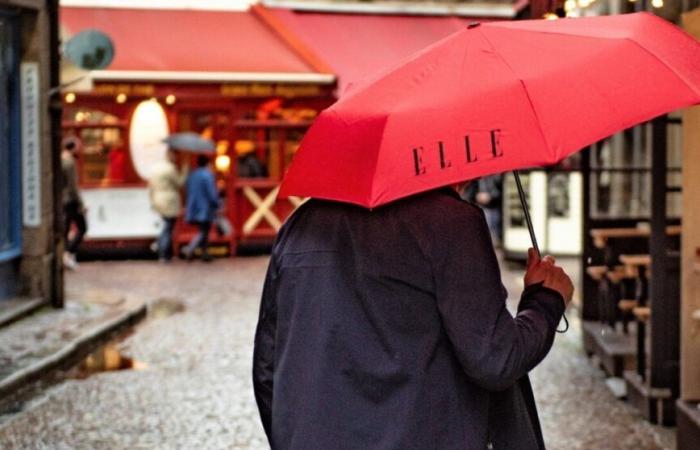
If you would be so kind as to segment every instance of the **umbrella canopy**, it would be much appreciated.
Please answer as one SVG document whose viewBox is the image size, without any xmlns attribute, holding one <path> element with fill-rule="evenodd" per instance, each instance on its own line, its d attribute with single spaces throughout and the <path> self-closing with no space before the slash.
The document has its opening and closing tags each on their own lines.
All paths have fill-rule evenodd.
<svg viewBox="0 0 700 450">
<path fill-rule="evenodd" d="M 350 91 L 319 116 L 305 137 L 282 184 L 280 196 L 299 195 L 354 203 L 370 208 L 426 190 L 508 170 L 554 164 L 573 153 L 613 133 L 673 110 L 700 102 L 700 43 L 669 22 L 647 13 L 575 19 L 475 23 L 416 54 L 402 64 L 354 85 Z"/>
<path fill-rule="evenodd" d="M 212 140 L 203 138 L 199 134 L 192 132 L 182 132 L 169 135 L 164 141 L 171 149 L 194 153 L 213 153 L 215 150 L 215 145 Z"/>
</svg>

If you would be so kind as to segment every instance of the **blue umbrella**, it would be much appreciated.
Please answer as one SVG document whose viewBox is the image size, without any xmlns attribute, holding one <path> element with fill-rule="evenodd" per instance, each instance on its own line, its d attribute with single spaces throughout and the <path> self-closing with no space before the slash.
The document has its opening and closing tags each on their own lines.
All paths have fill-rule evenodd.
<svg viewBox="0 0 700 450">
<path fill-rule="evenodd" d="M 171 149 L 188 152 L 197 153 L 213 153 L 215 150 L 215 144 L 212 140 L 203 138 L 199 134 L 192 132 L 182 132 L 169 135 L 164 141 Z"/>
</svg>

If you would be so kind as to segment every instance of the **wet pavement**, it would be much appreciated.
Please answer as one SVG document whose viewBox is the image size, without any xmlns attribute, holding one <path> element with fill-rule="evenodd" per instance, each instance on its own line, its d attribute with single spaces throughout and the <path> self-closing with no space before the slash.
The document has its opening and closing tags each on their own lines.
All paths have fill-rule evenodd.
<svg viewBox="0 0 700 450">
<path fill-rule="evenodd" d="M 78 272 L 68 274 L 67 287 L 69 294 L 94 290 L 122 291 L 150 300 L 153 307 L 151 317 L 130 337 L 119 345 L 121 353 L 139 362 L 138 369 L 99 373 L 84 379 L 67 379 L 31 400 L 20 413 L 0 418 L 0 449 L 263 449 L 267 446 L 254 402 L 251 379 L 252 338 L 257 317 L 259 296 L 267 263 L 265 256 L 221 260 L 209 264 L 176 262 L 168 266 L 149 261 L 83 263 Z M 673 430 L 648 425 L 629 405 L 615 399 L 605 386 L 602 372 L 592 366 L 581 350 L 580 325 L 570 312 L 572 329 L 566 334 L 558 336 L 553 351 L 532 375 L 548 449 L 642 449 L 675 448 Z M 522 269 L 504 271 L 504 280 L 513 298 L 517 298 Z"/>
</svg>

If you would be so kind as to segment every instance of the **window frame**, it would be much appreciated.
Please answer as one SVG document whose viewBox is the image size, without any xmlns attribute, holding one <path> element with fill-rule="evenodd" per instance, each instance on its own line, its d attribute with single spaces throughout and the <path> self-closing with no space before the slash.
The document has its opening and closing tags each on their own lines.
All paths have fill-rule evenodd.
<svg viewBox="0 0 700 450">
<path fill-rule="evenodd" d="M 9 183 L 3 186 L 9 188 L 10 236 L 9 245 L 0 250 L 0 263 L 14 259 L 22 254 L 22 249 L 21 178 L 21 150 L 20 133 L 21 121 L 19 80 L 20 50 L 18 14 L 5 10 L 0 9 L 0 19 L 8 21 L 10 32 L 11 70 L 8 79 L 10 94 L 7 99 L 8 105 L 9 136 L 7 149 L 9 166 Z"/>
</svg>

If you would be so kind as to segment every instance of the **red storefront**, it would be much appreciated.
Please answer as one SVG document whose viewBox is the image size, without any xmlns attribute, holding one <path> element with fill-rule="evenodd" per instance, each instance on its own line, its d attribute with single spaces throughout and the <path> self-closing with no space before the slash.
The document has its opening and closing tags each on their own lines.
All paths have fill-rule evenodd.
<svg viewBox="0 0 700 450">
<path fill-rule="evenodd" d="M 177 131 L 195 131 L 217 141 L 217 178 L 226 201 L 224 213 L 235 227 L 232 237 L 211 236 L 212 240 L 234 249 L 238 243 L 269 241 L 301 199 L 276 200 L 277 186 L 301 138 L 318 112 L 333 102 L 349 84 L 397 62 L 474 21 L 514 18 L 528 2 L 477 7 L 471 16 L 316 12 L 256 6 L 245 12 L 62 8 L 61 23 L 69 34 L 96 27 L 114 39 L 117 57 L 107 71 L 91 71 L 94 89 L 87 93 L 67 93 L 64 105 L 64 136 L 77 135 L 83 145 L 80 179 L 89 210 L 88 242 L 94 246 L 101 243 L 148 244 L 157 234 L 160 221 L 150 209 L 146 184 L 148 165 L 165 152 L 165 145 L 155 143 L 155 136 Z M 268 171 L 268 177 L 244 178 L 237 176 L 235 147 L 251 146 Z M 194 231 L 181 222 L 176 229 L 176 243 L 186 243 Z M 108 166 L 122 164 L 115 172 Z"/>
<path fill-rule="evenodd" d="M 88 245 L 148 245 L 158 233 L 160 221 L 150 209 L 146 179 L 152 163 L 163 156 L 166 148 L 162 140 L 169 132 L 194 131 L 214 140 L 217 146 L 216 171 L 219 191 L 225 199 L 222 213 L 233 225 L 233 233 L 223 237 L 212 231 L 212 242 L 233 251 L 237 244 L 271 239 L 299 200 L 276 200 L 277 186 L 304 133 L 317 113 L 334 101 L 335 77 L 299 43 L 290 42 L 264 23 L 252 12 L 232 12 L 77 8 L 61 8 L 61 24 L 70 35 L 88 28 L 97 28 L 110 36 L 115 44 L 116 58 L 107 71 L 92 71 L 93 90 L 83 93 L 65 92 L 63 125 L 64 139 L 75 135 L 81 149 L 79 161 L 81 187 L 88 211 L 89 229 L 87 239 Z M 268 175 L 248 179 L 237 175 L 237 149 L 252 148 Z M 178 223 L 175 241 L 181 245 L 195 232 L 183 223 Z"/>
</svg>

